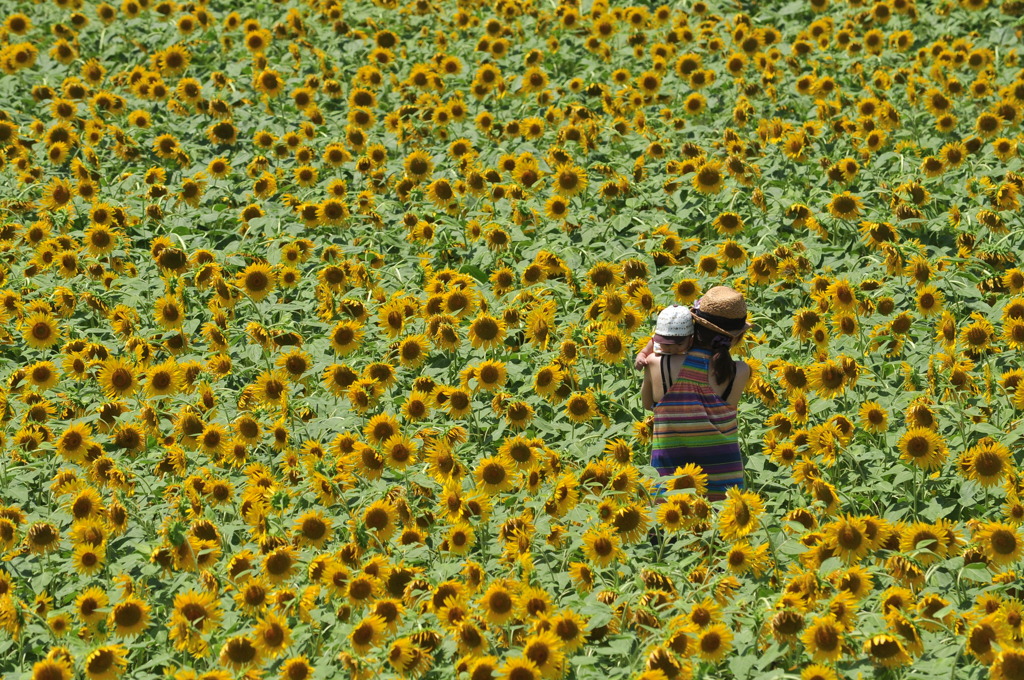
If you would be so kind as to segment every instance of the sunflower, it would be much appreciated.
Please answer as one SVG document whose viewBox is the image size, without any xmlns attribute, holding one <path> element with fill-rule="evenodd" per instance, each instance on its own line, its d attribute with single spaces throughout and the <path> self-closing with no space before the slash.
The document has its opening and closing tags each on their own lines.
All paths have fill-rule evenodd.
<svg viewBox="0 0 1024 680">
<path fill-rule="evenodd" d="M 724 178 L 721 168 L 721 164 L 717 162 L 706 162 L 698 167 L 692 179 L 692 186 L 699 192 L 705 194 L 718 194 L 724 188 Z"/>
<path fill-rule="evenodd" d="M 41 361 L 28 366 L 26 370 L 26 376 L 29 382 L 39 391 L 45 391 L 55 386 L 59 382 L 60 376 L 56 364 L 51 361 Z"/>
<path fill-rule="evenodd" d="M 926 566 L 945 557 L 948 551 L 943 534 L 933 525 L 923 522 L 917 522 L 905 527 L 899 535 L 899 546 L 901 551 L 905 553 L 918 552 L 914 557 L 921 565 Z"/>
<path fill-rule="evenodd" d="M 488 349 L 501 345 L 506 335 L 506 325 L 504 321 L 487 313 L 480 313 L 470 324 L 468 331 L 468 337 L 473 347 Z"/>
<path fill-rule="evenodd" d="M 266 577 L 271 583 L 278 584 L 287 581 L 294 575 L 297 565 L 297 553 L 294 547 L 290 545 L 285 545 L 274 549 L 267 554 L 263 561 L 263 570 Z"/>
<path fill-rule="evenodd" d="M 342 320 L 335 325 L 330 334 L 331 346 L 339 356 L 344 356 L 356 350 L 359 346 L 362 340 L 364 333 L 361 325 L 357 321 L 349 320 Z"/>
<path fill-rule="evenodd" d="M 968 630 L 966 646 L 968 652 L 984 664 L 991 664 L 995 657 L 997 648 L 1004 648 L 1009 646 L 1008 641 L 1013 635 L 1012 630 L 998 614 L 989 614 L 976 623 Z"/>
<path fill-rule="evenodd" d="M 332 521 L 323 515 L 321 511 L 311 510 L 306 512 L 297 519 L 294 526 L 294 533 L 296 538 L 301 545 L 309 545 L 319 549 L 331 539 Z"/>
<path fill-rule="evenodd" d="M 173 640 L 176 649 L 193 653 L 206 651 L 207 645 L 202 636 L 218 627 L 222 615 L 219 598 L 214 594 L 190 589 L 189 591 L 177 594 L 174 599 L 173 610 L 171 617 L 169 639 Z"/>
<path fill-rule="evenodd" d="M 439 178 L 431 182 L 426 189 L 426 197 L 436 206 L 440 209 L 445 209 L 450 203 L 456 199 L 455 189 L 447 179 Z"/>
<path fill-rule="evenodd" d="M 559 195 L 553 195 L 545 201 L 544 207 L 545 215 L 552 220 L 557 220 L 566 219 L 569 214 L 569 203 L 566 197 Z"/>
<path fill-rule="evenodd" d="M 139 387 L 139 379 L 134 370 L 132 365 L 123 359 L 111 357 L 102 362 L 97 379 L 105 395 L 112 400 L 130 395 Z"/>
<path fill-rule="evenodd" d="M 60 209 L 67 209 L 74 196 L 73 188 L 65 179 L 55 178 L 50 181 L 43 190 L 42 203 L 45 208 L 50 211 L 56 211 Z"/>
<path fill-rule="evenodd" d="M 31 680 L 72 680 L 74 673 L 72 668 L 70 659 L 60 658 L 47 658 L 33 664 L 31 676 Z M 6 617 L 9 613 L 1 609 Z"/>
<path fill-rule="evenodd" d="M 618 331 L 612 330 L 608 330 L 598 335 L 595 342 L 597 350 L 597 357 L 600 362 L 607 364 L 615 364 L 623 360 L 629 351 L 629 347 L 626 339 Z"/>
<path fill-rule="evenodd" d="M 822 617 L 815 617 L 812 624 L 808 626 L 801 637 L 807 652 L 815 662 L 823 661 L 836 662 L 843 654 L 843 629 L 832 613 Z"/>
<path fill-rule="evenodd" d="M 380 444 L 393 436 L 400 434 L 400 425 L 397 419 L 392 415 L 388 413 L 382 413 L 374 416 L 368 420 L 362 431 L 369 443 L 374 444 Z"/>
<path fill-rule="evenodd" d="M 372 647 L 378 646 L 382 641 L 383 635 L 387 627 L 385 620 L 381 617 L 376 615 L 371 615 L 364 618 L 357 624 L 353 628 L 349 636 L 350 642 L 354 651 L 359 654 L 365 654 L 370 651 Z"/>
<path fill-rule="evenodd" d="M 408 336 L 399 343 L 398 348 L 398 353 L 399 363 L 403 366 L 409 368 L 416 368 L 423 364 L 427 357 L 429 348 L 427 335 L 419 334 Z"/>
<path fill-rule="evenodd" d="M 429 416 L 430 410 L 430 394 L 413 390 L 406 399 L 401 408 L 401 412 L 404 419 L 410 422 L 417 422 Z"/>
<path fill-rule="evenodd" d="M 760 518 L 763 513 L 764 508 L 762 499 L 755 493 L 741 490 L 735 486 L 731 486 L 726 492 L 725 504 L 719 519 L 719 529 L 726 540 L 735 540 L 743 537 L 751 533 L 758 527 Z"/>
<path fill-rule="evenodd" d="M 500 626 L 508 622 L 515 614 L 514 602 L 516 593 L 511 584 L 500 580 L 492 583 L 480 598 L 478 602 L 484 612 L 484 616 L 489 623 Z"/>
<path fill-rule="evenodd" d="M 472 409 L 472 394 L 468 389 L 459 387 L 457 388 L 438 386 L 435 390 L 435 400 L 440 408 L 445 409 L 451 418 L 460 419 L 467 415 Z M 444 399 L 443 403 L 437 401 L 437 396 L 444 391 Z"/>
<path fill-rule="evenodd" d="M 932 429 L 923 427 L 915 427 L 907 430 L 901 437 L 898 444 L 902 460 L 915 465 L 926 471 L 940 468 L 946 459 L 947 451 L 945 443 L 941 436 Z"/>
<path fill-rule="evenodd" d="M 565 654 L 561 639 L 552 631 L 543 631 L 527 637 L 523 644 L 522 651 L 523 657 L 533 662 L 537 667 L 543 677 L 552 679 L 561 677 L 565 662 Z"/>
<path fill-rule="evenodd" d="M 960 330 L 960 339 L 967 349 L 976 352 L 982 352 L 990 347 L 996 336 L 992 323 L 978 312 L 972 312 L 970 316 L 972 322 Z"/>
<path fill-rule="evenodd" d="M 476 540 L 474 529 L 468 524 L 461 522 L 451 526 L 443 543 L 449 552 L 456 555 L 466 555 L 475 544 Z"/>
<path fill-rule="evenodd" d="M 1024 349 L 1024 320 L 1020 319 L 1008 319 L 1003 323 L 1002 338 L 1010 349 L 1017 350 Z"/>
<path fill-rule="evenodd" d="M 105 548 L 99 549 L 86 543 L 82 543 L 75 546 L 72 555 L 71 564 L 79 574 L 92 575 L 97 573 L 103 569 L 106 557 Z"/>
<path fill-rule="evenodd" d="M 673 285 L 673 290 L 675 301 L 682 305 L 689 305 L 702 295 L 702 289 L 697 279 L 684 279 Z"/>
<path fill-rule="evenodd" d="M 804 616 L 801 612 L 791 609 L 783 609 L 772 616 L 769 623 L 773 637 L 780 642 L 795 642 L 803 629 L 805 624 Z"/>
<path fill-rule="evenodd" d="M 108 597 L 103 589 L 95 586 L 86 589 L 76 597 L 75 601 L 74 610 L 77 617 L 87 626 L 91 626 L 104 619 L 107 615 L 106 608 L 109 603 Z"/>
<path fill-rule="evenodd" d="M 297 348 L 283 354 L 277 359 L 276 363 L 285 373 L 288 378 L 294 382 L 300 381 L 312 365 L 311 357 L 305 352 Z"/>
<path fill-rule="evenodd" d="M 667 483 L 666 488 L 670 491 L 679 491 L 689 489 L 693 489 L 693 494 L 702 495 L 706 493 L 708 477 L 701 466 L 689 462 L 685 466 L 677 467 L 671 475 L 672 479 Z"/>
<path fill-rule="evenodd" d="M 878 634 L 864 641 L 863 652 L 875 663 L 890 668 L 908 665 L 912 663 L 912 658 L 907 652 L 899 638 L 889 634 Z"/>
<path fill-rule="evenodd" d="M 718 663 L 732 648 L 733 633 L 724 623 L 713 623 L 699 632 L 696 647 L 697 655 L 703 660 Z"/>
<path fill-rule="evenodd" d="M 45 312 L 36 312 L 26 317 L 23 322 L 23 336 L 28 346 L 37 349 L 48 349 L 59 342 L 61 333 L 55 319 L 49 314 Z"/>
<path fill-rule="evenodd" d="M 880 433 L 885 432 L 888 428 L 888 412 L 878 402 L 870 401 L 862 403 L 858 413 L 861 422 L 861 426 L 867 431 L 875 433 Z"/>
<path fill-rule="evenodd" d="M 767 562 L 769 545 L 764 544 L 755 548 L 745 541 L 741 541 L 731 546 L 726 556 L 726 561 L 729 571 L 737 575 L 741 575 L 749 571 L 753 571 L 755 575 L 759 575 L 764 569 Z"/>
<path fill-rule="evenodd" d="M 393 642 L 389 648 L 387 655 L 388 662 L 394 670 L 403 676 L 417 666 L 417 659 L 420 653 L 419 648 L 414 645 L 409 638 L 403 638 Z M 485 663 L 483 659 L 494 659 L 494 657 L 485 657 L 476 661 L 477 664 Z M 493 675 L 494 664 L 486 665 Z"/>
<path fill-rule="evenodd" d="M 588 531 L 583 535 L 583 552 L 589 562 L 601 568 L 606 567 L 623 556 L 620 546 L 621 540 L 618 533 L 608 526 L 604 525 Z"/>
<path fill-rule="evenodd" d="M 1024 650 L 1009 648 L 1001 650 L 996 656 L 994 660 L 989 667 L 989 678 L 992 680 L 1018 680 L 1022 675 L 1022 668 L 1024 668 Z"/>
<path fill-rule="evenodd" d="M 724 235 L 734 235 L 742 231 L 745 225 L 741 216 L 733 212 L 725 212 L 718 215 L 713 222 L 712 225 L 717 232 Z"/>
<path fill-rule="evenodd" d="M 541 672 L 539 667 L 532 661 L 526 658 L 518 657 L 508 657 L 494 675 L 495 678 L 502 678 L 502 680 L 541 680 L 544 676 Z"/>
<path fill-rule="evenodd" d="M 1002 282 L 1014 295 L 1024 291 L 1024 272 L 1019 268 L 1012 268 L 1005 272 L 1002 277 Z"/>
<path fill-rule="evenodd" d="M 93 223 L 85 233 L 85 242 L 88 252 L 93 255 L 106 255 L 112 252 L 116 248 L 119 234 L 108 225 L 99 223 Z"/>
<path fill-rule="evenodd" d="M 698 92 L 693 92 L 687 96 L 683 103 L 683 111 L 685 115 L 693 116 L 699 114 L 704 111 L 707 105 L 707 101 L 705 97 Z"/>
<path fill-rule="evenodd" d="M 553 188 L 557 195 L 569 198 L 578 194 L 585 190 L 588 184 L 587 172 L 582 168 L 570 163 L 566 163 L 556 167 L 552 175 Z"/>
<path fill-rule="evenodd" d="M 876 222 L 862 221 L 860 224 L 860 232 L 870 248 L 874 249 L 878 249 L 882 244 L 897 241 L 898 237 L 896 230 L 891 224 L 884 222 Z"/>
<path fill-rule="evenodd" d="M 513 487 L 512 462 L 498 455 L 484 458 L 477 464 L 474 474 L 477 488 L 490 495 L 508 491 Z"/>
<path fill-rule="evenodd" d="M 400 434 L 396 434 L 385 440 L 382 444 L 383 452 L 386 464 L 395 469 L 400 470 L 404 470 L 410 465 L 416 462 L 417 448 L 414 441 L 405 436 Z"/>
<path fill-rule="evenodd" d="M 908 427 L 925 427 L 937 432 L 939 425 L 934 410 L 925 398 L 918 398 L 906 409 L 905 417 Z"/>
<path fill-rule="evenodd" d="M 278 281 L 276 275 L 269 265 L 254 262 L 237 275 L 236 282 L 239 288 L 254 301 L 261 301 L 270 294 Z"/>
<path fill-rule="evenodd" d="M 0 517 L 0 550 L 6 551 L 18 543 L 18 525 L 8 517 Z"/>
<path fill-rule="evenodd" d="M 127 666 L 127 656 L 128 650 L 121 645 L 105 645 L 91 652 L 86 658 L 84 668 L 86 676 L 91 680 L 114 680 L 122 675 Z"/>
<path fill-rule="evenodd" d="M 263 617 L 259 619 L 253 631 L 253 644 L 262 656 L 273 658 L 280 656 L 291 643 L 291 632 L 286 619 L 272 612 L 267 612 Z"/>
<path fill-rule="evenodd" d="M 831 399 L 841 395 L 846 391 L 847 378 L 841 364 L 831 359 L 825 361 L 817 362 L 806 369 L 808 386 L 816 392 L 822 399 Z"/>
<path fill-rule="evenodd" d="M 60 533 L 57 527 L 47 522 L 36 522 L 30 526 L 26 534 L 26 544 L 30 553 L 39 554 L 53 551 L 59 549 L 60 539 Z"/>
<path fill-rule="evenodd" d="M 990 487 L 1000 485 L 1005 477 L 1012 469 L 1010 448 L 987 437 L 963 453 L 958 460 L 958 470 L 970 479 L 974 480 L 984 487 Z"/>
<path fill-rule="evenodd" d="M 282 92 L 284 85 L 284 81 L 278 72 L 272 69 L 264 69 L 256 74 L 253 79 L 253 88 L 271 98 L 278 96 Z"/>
<path fill-rule="evenodd" d="M 848 562 L 858 562 L 867 555 L 871 547 L 866 524 L 862 519 L 847 515 L 835 520 L 823 529 L 824 543 L 830 547 L 836 556 Z"/>
<path fill-rule="evenodd" d="M 139 634 L 147 628 L 149 621 L 149 606 L 139 598 L 130 596 L 111 608 L 107 620 L 107 628 L 120 637 L 131 637 Z"/>
<path fill-rule="evenodd" d="M 485 360 L 476 366 L 475 375 L 478 389 L 492 392 L 498 390 L 503 387 L 507 379 L 507 370 L 504 362 L 492 360 Z"/>
<path fill-rule="evenodd" d="M 1002 522 L 987 522 L 978 527 L 973 538 L 981 547 L 985 554 L 992 562 L 1001 567 L 1014 563 L 1019 559 L 1024 549 L 1024 541 L 1018 532 L 1018 527 Z"/>
<path fill-rule="evenodd" d="M 388 540 L 395 531 L 395 524 L 394 509 L 389 502 L 378 500 L 367 507 L 362 513 L 363 525 L 376 536 L 379 540 L 384 541 Z"/>
<path fill-rule="evenodd" d="M 575 392 L 570 395 L 566 401 L 565 409 L 566 415 L 572 423 L 584 423 L 597 415 L 597 405 L 594 396 L 589 392 Z"/>
<path fill-rule="evenodd" d="M 155 312 L 155 318 L 157 325 L 166 330 L 172 330 L 181 328 L 184 318 L 184 311 L 180 300 L 175 295 L 166 295 L 157 299 L 154 304 Z"/>
<path fill-rule="evenodd" d="M 427 153 L 418 150 L 412 152 L 404 159 L 403 166 L 407 177 L 417 182 L 421 181 L 430 176 L 433 170 L 433 162 L 431 158 Z"/>
<path fill-rule="evenodd" d="M 260 651 L 254 644 L 252 639 L 246 635 L 235 635 L 226 640 L 219 653 L 219 661 L 221 665 L 229 667 L 236 671 L 251 665 L 258 665 L 262 662 Z"/>
<path fill-rule="evenodd" d="M 850 220 L 855 219 L 861 214 L 862 206 L 861 199 L 857 196 L 847 191 L 834 195 L 827 206 L 828 212 L 834 217 L 838 219 Z"/>
<path fill-rule="evenodd" d="M 1004 137 L 1000 137 L 992 142 L 993 152 L 998 159 L 1005 162 L 1017 155 L 1018 151 L 1018 143 L 1016 140 Z"/>
<path fill-rule="evenodd" d="M 263 405 L 270 405 L 281 406 L 286 402 L 289 391 L 287 375 L 285 371 L 278 369 L 269 371 L 263 371 L 258 377 L 253 387 L 253 394 Z"/>
</svg>

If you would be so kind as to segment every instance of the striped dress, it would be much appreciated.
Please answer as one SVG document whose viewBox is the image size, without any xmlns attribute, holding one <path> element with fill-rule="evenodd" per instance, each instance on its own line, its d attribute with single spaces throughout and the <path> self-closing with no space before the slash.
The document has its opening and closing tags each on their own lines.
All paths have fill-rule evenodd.
<svg viewBox="0 0 1024 680">
<path fill-rule="evenodd" d="M 727 488 L 733 486 L 744 487 L 743 462 L 738 439 L 737 410 L 716 394 L 708 382 L 711 351 L 695 347 L 687 353 L 680 371 L 660 401 L 655 405 L 651 463 L 662 475 L 672 475 L 676 468 L 691 463 L 701 466 L 708 477 L 708 499 L 721 500 Z"/>
</svg>

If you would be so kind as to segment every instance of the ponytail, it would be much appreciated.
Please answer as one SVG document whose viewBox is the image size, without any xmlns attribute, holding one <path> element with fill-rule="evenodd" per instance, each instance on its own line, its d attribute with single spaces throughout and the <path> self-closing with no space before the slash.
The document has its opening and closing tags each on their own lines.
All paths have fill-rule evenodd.
<svg viewBox="0 0 1024 680">
<path fill-rule="evenodd" d="M 695 324 L 693 346 L 708 349 L 712 352 L 711 365 L 717 383 L 725 383 L 734 377 L 735 366 L 730 351 L 733 339 L 729 336 L 723 335 L 707 328 L 699 324 Z"/>
</svg>

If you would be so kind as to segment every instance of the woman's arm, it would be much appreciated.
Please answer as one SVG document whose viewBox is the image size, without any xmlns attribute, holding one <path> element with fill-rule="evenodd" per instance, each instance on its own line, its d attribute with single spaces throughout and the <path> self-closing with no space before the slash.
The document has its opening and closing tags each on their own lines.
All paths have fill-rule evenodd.
<svg viewBox="0 0 1024 680">
<path fill-rule="evenodd" d="M 729 397 L 727 401 L 732 407 L 737 407 L 740 400 L 751 375 L 751 371 L 749 365 L 741 361 L 735 362 L 735 376 Z"/>
</svg>

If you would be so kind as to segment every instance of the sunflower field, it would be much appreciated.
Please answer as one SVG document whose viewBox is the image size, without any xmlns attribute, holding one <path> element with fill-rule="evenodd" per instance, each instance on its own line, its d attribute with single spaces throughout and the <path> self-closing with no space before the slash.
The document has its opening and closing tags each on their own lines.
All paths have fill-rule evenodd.
<svg viewBox="0 0 1024 680">
<path fill-rule="evenodd" d="M 657 6 L 605 0 L 120 0 L 0 0 L 0 679 L 11 680 L 430 678 L 460 680 L 611 680 L 917 678 L 1024 680 L 1024 221 L 1024 2 L 1020 0 L 689 0 Z M 755 325 L 734 353 L 753 368 L 738 414 L 747 484 L 712 502 L 699 466 L 676 469 L 666 502 L 655 503 L 657 474 L 649 465 L 652 427 L 633 362 L 664 305 L 691 303 L 715 284 L 743 291 Z"/>
</svg>

